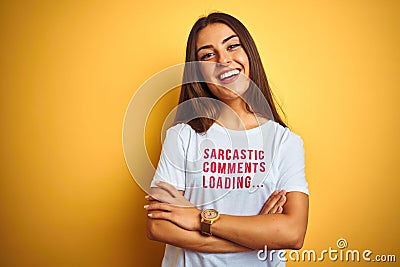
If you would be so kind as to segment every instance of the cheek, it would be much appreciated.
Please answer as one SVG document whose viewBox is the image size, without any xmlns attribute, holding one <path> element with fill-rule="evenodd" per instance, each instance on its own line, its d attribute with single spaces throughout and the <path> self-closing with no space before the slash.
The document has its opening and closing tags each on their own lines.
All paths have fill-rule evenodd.
<svg viewBox="0 0 400 267">
<path fill-rule="evenodd" d="M 210 64 L 203 64 L 200 66 L 200 70 L 205 82 L 211 82 L 213 81 L 213 77 L 214 69 L 212 65 Z"/>
<path fill-rule="evenodd" d="M 237 58 L 237 61 L 241 63 L 245 69 L 245 73 L 243 73 L 247 76 L 249 75 L 250 71 L 249 61 L 248 58 L 247 54 L 243 51 L 243 53 L 239 54 Z"/>
</svg>

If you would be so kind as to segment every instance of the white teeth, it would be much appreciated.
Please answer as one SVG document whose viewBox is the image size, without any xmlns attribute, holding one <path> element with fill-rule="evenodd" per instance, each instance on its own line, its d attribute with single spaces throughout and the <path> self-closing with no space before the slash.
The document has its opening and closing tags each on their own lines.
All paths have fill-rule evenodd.
<svg viewBox="0 0 400 267">
<path fill-rule="evenodd" d="M 219 79 L 222 80 L 232 76 L 235 75 L 239 74 L 239 70 L 235 69 L 224 73 L 219 76 Z"/>
</svg>

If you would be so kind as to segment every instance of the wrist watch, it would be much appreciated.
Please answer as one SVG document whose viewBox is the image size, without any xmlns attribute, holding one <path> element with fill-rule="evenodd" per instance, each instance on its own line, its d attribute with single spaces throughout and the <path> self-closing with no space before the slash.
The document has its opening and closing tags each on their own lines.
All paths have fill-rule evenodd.
<svg viewBox="0 0 400 267">
<path fill-rule="evenodd" d="M 201 212 L 201 234 L 206 236 L 210 236 L 212 235 L 211 230 L 211 226 L 214 222 L 218 220 L 220 215 L 218 210 L 212 209 L 206 209 Z"/>
</svg>

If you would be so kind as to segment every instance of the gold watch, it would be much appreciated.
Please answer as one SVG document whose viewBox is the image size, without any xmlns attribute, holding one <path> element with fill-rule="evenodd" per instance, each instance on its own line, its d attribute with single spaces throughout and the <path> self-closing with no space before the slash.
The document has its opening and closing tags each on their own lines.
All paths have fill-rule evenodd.
<svg viewBox="0 0 400 267">
<path fill-rule="evenodd" d="M 201 234 L 205 235 L 206 236 L 210 236 L 212 235 L 211 230 L 211 226 L 214 222 L 218 220 L 220 215 L 218 210 L 212 209 L 206 209 L 201 212 Z"/>
</svg>

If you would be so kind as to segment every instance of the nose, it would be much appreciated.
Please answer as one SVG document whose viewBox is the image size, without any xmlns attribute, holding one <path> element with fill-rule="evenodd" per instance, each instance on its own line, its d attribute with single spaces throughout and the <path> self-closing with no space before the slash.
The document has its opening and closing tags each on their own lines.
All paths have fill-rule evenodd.
<svg viewBox="0 0 400 267">
<path fill-rule="evenodd" d="M 218 59 L 219 60 L 217 60 L 219 64 L 225 65 L 229 65 L 230 64 L 232 60 L 229 54 L 225 51 L 220 53 L 219 52 Z"/>
</svg>

